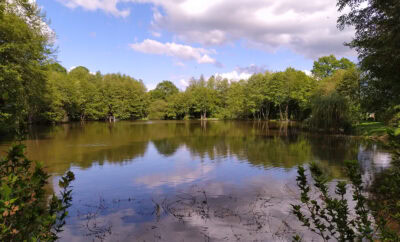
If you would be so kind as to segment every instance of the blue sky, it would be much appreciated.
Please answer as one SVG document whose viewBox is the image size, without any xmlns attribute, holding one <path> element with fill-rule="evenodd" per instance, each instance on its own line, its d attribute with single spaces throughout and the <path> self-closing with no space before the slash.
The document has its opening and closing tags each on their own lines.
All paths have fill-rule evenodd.
<svg viewBox="0 0 400 242">
<path fill-rule="evenodd" d="M 290 66 L 302 70 L 310 70 L 316 57 L 333 53 L 339 57 L 345 56 L 355 61 L 354 53 L 341 44 L 352 39 L 353 30 L 337 31 L 336 26 L 337 15 L 335 1 L 311 0 L 305 4 L 295 0 L 215 0 L 211 1 L 195 0 L 37 0 L 37 4 L 42 7 L 50 22 L 50 27 L 56 32 L 57 38 L 56 42 L 58 61 L 67 68 L 82 65 L 94 72 L 127 74 L 137 79 L 142 79 L 148 88 L 154 88 L 157 83 L 163 80 L 171 80 L 182 90 L 191 76 L 198 77 L 202 74 L 207 77 L 218 73 L 222 76 L 232 79 L 246 77 L 255 72 L 265 70 L 278 71 Z"/>
</svg>

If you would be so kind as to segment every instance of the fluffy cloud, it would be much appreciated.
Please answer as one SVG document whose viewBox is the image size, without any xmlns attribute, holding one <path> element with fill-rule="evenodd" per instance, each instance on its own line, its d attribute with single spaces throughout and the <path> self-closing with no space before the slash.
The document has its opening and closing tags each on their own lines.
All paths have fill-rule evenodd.
<svg viewBox="0 0 400 242">
<path fill-rule="evenodd" d="M 252 74 L 248 73 L 239 73 L 238 71 L 234 70 L 235 71 L 224 73 L 216 73 L 215 76 L 220 77 L 224 79 L 226 78 L 227 79 L 231 81 L 246 80 L 250 78 Z"/>
<path fill-rule="evenodd" d="M 335 1 L 319 0 L 300 1 L 288 0 L 215 0 L 211 1 L 191 0 L 59 0 L 67 6 L 74 8 L 79 6 L 89 10 L 101 9 L 117 16 L 126 16 L 130 13 L 128 9 L 118 9 L 117 4 L 121 2 L 149 3 L 154 5 L 152 25 L 157 29 L 167 30 L 183 41 L 208 45 L 220 45 L 233 42 L 237 40 L 243 40 L 249 46 L 270 51 L 275 51 L 281 48 L 289 49 L 305 56 L 313 58 L 326 54 L 348 55 L 353 53 L 342 44 L 350 40 L 354 33 L 351 29 L 341 32 L 335 27 L 338 14 Z"/>
<path fill-rule="evenodd" d="M 310 70 L 303 70 L 304 73 L 309 76 L 312 76 L 312 74 Z"/>
<path fill-rule="evenodd" d="M 183 60 L 194 60 L 198 62 L 196 63 L 203 64 L 209 63 L 212 64 L 217 64 L 217 61 L 208 55 L 216 52 L 201 48 L 195 48 L 188 45 L 184 45 L 173 43 L 162 43 L 151 39 L 147 39 L 143 41 L 144 42 L 131 44 L 130 47 L 136 51 L 149 54 L 165 55 L 174 57 Z"/>
<path fill-rule="evenodd" d="M 120 0 L 57 0 L 66 6 L 73 9 L 78 7 L 82 7 L 83 9 L 91 11 L 100 10 L 118 17 L 125 17 L 129 16 L 131 10 L 127 9 L 118 9 L 117 4 L 120 2 L 124 2 Z"/>
<path fill-rule="evenodd" d="M 253 74 L 259 73 L 263 73 L 267 70 L 265 66 L 258 66 L 253 64 L 247 67 L 238 67 L 234 70 L 230 72 L 224 73 L 216 73 L 215 76 L 228 79 L 228 80 L 233 81 L 246 80 L 250 78 Z"/>
</svg>

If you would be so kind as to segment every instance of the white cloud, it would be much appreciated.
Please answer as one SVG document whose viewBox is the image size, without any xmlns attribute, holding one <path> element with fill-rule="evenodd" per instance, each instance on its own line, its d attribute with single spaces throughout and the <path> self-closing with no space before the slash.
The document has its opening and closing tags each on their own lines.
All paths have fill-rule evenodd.
<svg viewBox="0 0 400 242">
<path fill-rule="evenodd" d="M 176 62 L 174 63 L 175 65 L 176 66 L 183 67 L 186 65 L 184 63 L 179 61 L 180 62 Z"/>
<path fill-rule="evenodd" d="M 161 37 L 161 33 L 156 31 L 150 31 L 150 34 L 155 37 L 157 38 Z"/>
<path fill-rule="evenodd" d="M 81 7 L 86 10 L 93 11 L 97 10 L 101 10 L 109 14 L 111 14 L 117 17 L 125 17 L 129 16 L 131 10 L 127 9 L 123 9 L 121 10 L 117 8 L 117 4 L 124 1 L 118 0 L 56 0 L 68 7 L 74 9 L 78 7 Z"/>
<path fill-rule="evenodd" d="M 153 188 L 158 187 L 163 185 L 176 186 L 183 184 L 190 183 L 200 178 L 213 171 L 214 167 L 210 165 L 205 165 L 194 167 L 196 168 L 179 165 L 171 172 L 164 172 L 156 174 L 148 175 L 144 175 L 135 179 L 135 183 L 143 184 L 148 187 Z"/>
<path fill-rule="evenodd" d="M 188 45 L 184 45 L 171 42 L 172 43 L 162 43 L 151 39 L 147 39 L 143 41 L 144 42 L 131 44 L 130 47 L 136 51 L 149 54 L 165 55 L 188 61 L 189 60 L 194 60 L 198 62 L 196 63 L 203 64 L 207 63 L 212 64 L 217 64 L 217 61 L 208 55 L 216 52 L 212 51 L 202 48 L 196 48 Z"/>
<path fill-rule="evenodd" d="M 147 83 L 145 84 L 148 91 L 153 90 L 156 88 L 157 84 L 155 83 Z"/>
<path fill-rule="evenodd" d="M 343 46 L 343 42 L 350 41 L 355 32 L 350 29 L 340 32 L 336 27 L 336 22 L 338 15 L 336 1 L 318 0 L 301 1 L 287 0 L 215 0 L 211 1 L 189 0 L 57 0 L 72 8 L 79 6 L 89 10 L 95 10 L 99 9 L 117 16 L 125 16 L 129 15 L 129 9 L 117 7 L 118 3 L 124 2 L 147 3 L 153 4 L 153 16 L 152 27 L 159 30 L 167 30 L 180 40 L 188 42 L 210 45 L 220 45 L 233 42 L 237 40 L 244 40 L 247 45 L 269 51 L 275 51 L 281 48 L 290 49 L 304 56 L 313 58 L 332 53 L 338 55 L 349 55 L 354 53 L 347 47 Z"/>
<path fill-rule="evenodd" d="M 235 70 L 234 71 L 225 73 L 216 73 L 215 76 L 218 76 L 224 79 L 226 78 L 227 79 L 231 81 L 246 80 L 248 79 L 253 75 L 249 73 L 240 73 Z"/>
<path fill-rule="evenodd" d="M 312 74 L 310 70 L 303 70 L 304 73 L 309 76 L 312 76 Z"/>
<path fill-rule="evenodd" d="M 181 79 L 179 82 L 180 85 L 178 86 L 182 86 L 180 87 L 185 88 L 189 86 L 189 82 L 184 79 Z"/>
<path fill-rule="evenodd" d="M 247 67 L 238 67 L 234 70 L 230 72 L 222 73 L 216 73 L 215 76 L 228 79 L 228 80 L 233 81 L 246 80 L 250 78 L 253 74 L 259 73 L 263 73 L 266 71 L 266 67 L 264 66 L 258 66 L 253 64 Z"/>
<path fill-rule="evenodd" d="M 68 72 L 69 72 L 76 68 L 78 66 L 70 66 L 72 67 L 68 68 Z"/>
</svg>

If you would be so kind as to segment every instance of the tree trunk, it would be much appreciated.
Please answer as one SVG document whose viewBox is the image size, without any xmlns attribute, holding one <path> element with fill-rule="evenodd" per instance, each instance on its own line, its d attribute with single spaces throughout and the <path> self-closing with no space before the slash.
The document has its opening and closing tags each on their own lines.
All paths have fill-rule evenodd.
<svg viewBox="0 0 400 242">
<path fill-rule="evenodd" d="M 268 103 L 266 110 L 265 109 L 266 115 L 265 113 L 266 119 L 267 120 L 269 120 L 270 110 L 270 106 Z"/>
<path fill-rule="evenodd" d="M 280 117 L 280 121 L 283 121 L 283 116 L 282 112 L 281 105 L 279 105 L 279 111 Z"/>
<path fill-rule="evenodd" d="M 285 112 L 286 120 L 287 122 L 289 120 L 288 113 L 289 107 L 288 109 L 289 105 L 287 103 L 286 106 Z"/>
</svg>

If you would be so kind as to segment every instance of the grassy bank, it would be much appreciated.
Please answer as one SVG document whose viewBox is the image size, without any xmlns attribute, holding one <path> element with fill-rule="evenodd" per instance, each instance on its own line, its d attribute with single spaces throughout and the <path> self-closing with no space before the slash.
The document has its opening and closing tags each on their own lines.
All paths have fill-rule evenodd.
<svg viewBox="0 0 400 242">
<path fill-rule="evenodd" d="M 362 136 L 369 138 L 378 139 L 386 138 L 391 128 L 385 125 L 384 123 L 380 122 L 362 122 L 354 127 L 356 136 L 357 135 Z"/>
</svg>

